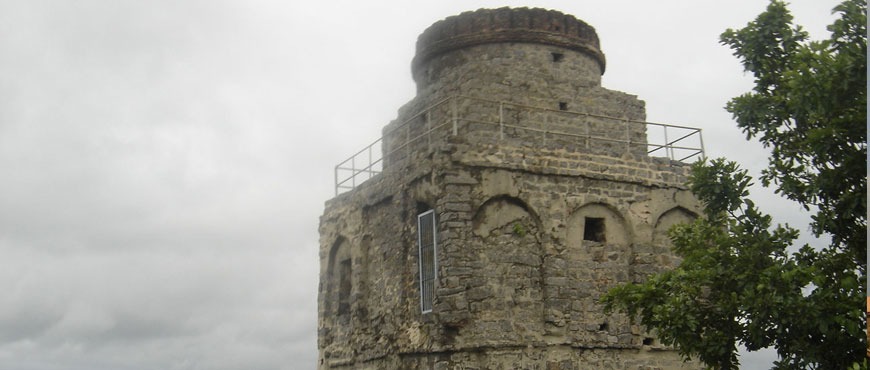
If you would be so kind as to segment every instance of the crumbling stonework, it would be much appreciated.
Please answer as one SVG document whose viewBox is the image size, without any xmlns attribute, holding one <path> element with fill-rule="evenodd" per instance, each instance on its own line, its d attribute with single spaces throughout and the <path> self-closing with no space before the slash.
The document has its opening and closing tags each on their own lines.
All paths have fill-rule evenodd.
<svg viewBox="0 0 870 370">
<path fill-rule="evenodd" d="M 598 299 L 617 283 L 642 280 L 651 273 L 674 266 L 678 262 L 668 248 L 667 227 L 696 218 L 699 206 L 684 185 L 688 166 L 675 161 L 648 156 L 643 102 L 631 95 L 602 88 L 599 83 L 605 64 L 594 29 L 572 16 L 553 11 L 505 8 L 464 13 L 437 23 L 420 35 L 413 70 L 419 93 L 384 130 L 382 173 L 327 202 L 320 226 L 321 234 L 318 341 L 320 369 L 653 369 L 696 368 L 620 314 L 605 314 Z M 417 215 L 432 209 L 436 213 L 437 264 L 433 308 L 425 314 L 421 308 Z"/>
</svg>

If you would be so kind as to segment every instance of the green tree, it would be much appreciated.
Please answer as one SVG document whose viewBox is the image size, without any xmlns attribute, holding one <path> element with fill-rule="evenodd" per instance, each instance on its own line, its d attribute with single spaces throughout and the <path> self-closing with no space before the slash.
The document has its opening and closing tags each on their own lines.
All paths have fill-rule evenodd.
<svg viewBox="0 0 870 370">
<path fill-rule="evenodd" d="M 847 0 L 833 9 L 840 17 L 828 27 L 831 37 L 822 41 L 808 41 L 806 33 L 794 25 L 785 4 L 775 0 L 755 20 L 742 29 L 725 31 L 720 39 L 755 77 L 755 89 L 730 101 L 726 107 L 749 140 L 755 138 L 771 150 L 769 164 L 760 177 L 763 185 L 775 187 L 777 193 L 799 203 L 812 214 L 812 233 L 830 238 L 830 245 L 803 246 L 794 252 L 798 232 L 786 226 L 773 226 L 771 217 L 761 212 L 748 197 L 752 179 L 734 163 L 721 159 L 693 164 L 689 187 L 705 206 L 705 215 L 691 224 L 675 226 L 670 232 L 676 254 L 684 259 L 676 269 L 654 275 L 646 283 L 621 285 L 602 298 L 608 310 L 622 309 L 659 336 L 664 344 L 674 345 L 684 357 L 696 357 L 713 369 L 738 368 L 738 343 L 752 351 L 769 347 L 775 348 L 779 357 L 774 368 L 844 369 L 865 360 L 864 304 L 867 242 L 866 215 L 867 122 L 866 115 L 866 0 Z"/>
</svg>

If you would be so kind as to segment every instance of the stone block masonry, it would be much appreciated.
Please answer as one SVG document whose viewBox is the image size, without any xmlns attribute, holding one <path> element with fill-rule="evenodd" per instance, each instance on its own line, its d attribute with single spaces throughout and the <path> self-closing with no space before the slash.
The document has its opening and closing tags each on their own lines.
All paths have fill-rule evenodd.
<svg viewBox="0 0 870 370">
<path fill-rule="evenodd" d="M 383 172 L 328 202 L 320 223 L 321 235 L 318 338 L 319 369 L 655 369 L 700 368 L 695 362 L 684 363 L 675 352 L 619 314 L 605 314 L 598 299 L 615 284 L 640 280 L 680 262 L 670 251 L 666 231 L 670 226 L 696 218 L 700 207 L 684 185 L 688 168 L 686 164 L 646 155 L 646 134 L 644 126 L 618 123 L 644 120 L 643 102 L 633 96 L 599 87 L 605 64 L 594 29 L 574 17 L 553 11 L 505 8 L 464 13 L 436 23 L 419 37 L 413 69 L 419 95 L 399 110 L 399 118 L 385 128 Z M 455 135 L 435 135 L 408 145 L 407 138 L 426 132 L 394 129 L 436 102 L 458 96 L 471 98 L 456 108 L 465 122 Z M 430 210 L 435 210 L 435 265 L 421 264 L 421 237 L 418 216 Z M 421 309 L 421 272 L 434 268 L 435 281 L 430 310 Z M 583 121 L 559 118 L 558 111 L 583 112 L 617 119 Z M 501 127 L 473 124 L 497 113 Z M 569 136 L 542 138 L 540 133 L 554 127 Z M 510 102 L 511 106 L 493 111 L 486 102 Z M 420 127 L 432 127 L 431 116 L 421 114 Z M 557 112 L 544 119 L 537 115 L 541 109 Z M 403 151 L 390 152 L 397 145 L 407 145 Z"/>
</svg>

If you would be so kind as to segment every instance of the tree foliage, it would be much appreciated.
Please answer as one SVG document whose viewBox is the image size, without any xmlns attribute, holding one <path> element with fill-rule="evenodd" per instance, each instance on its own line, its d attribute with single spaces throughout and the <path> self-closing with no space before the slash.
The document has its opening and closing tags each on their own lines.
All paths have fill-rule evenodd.
<svg viewBox="0 0 870 370">
<path fill-rule="evenodd" d="M 720 39 L 755 77 L 755 89 L 730 101 L 726 107 L 748 138 L 755 138 L 772 151 L 768 166 L 761 176 L 762 185 L 774 187 L 778 193 L 801 204 L 812 216 L 812 233 L 829 237 L 832 243 L 822 246 L 803 246 L 794 252 L 798 232 L 786 226 L 774 226 L 771 217 L 759 211 L 747 193 L 752 180 L 737 164 L 721 159 L 694 164 L 689 186 L 705 207 L 705 216 L 690 224 L 677 225 L 670 231 L 675 253 L 684 260 L 676 269 L 655 275 L 643 284 L 627 284 L 614 289 L 603 299 L 608 310 L 620 309 L 639 319 L 647 329 L 656 332 L 663 344 L 675 345 L 684 357 L 695 357 L 715 369 L 730 369 L 738 367 L 737 344 L 741 344 L 751 351 L 773 346 L 779 355 L 775 368 L 843 369 L 865 360 L 864 297 L 866 286 L 866 141 L 866 1 L 848 0 L 833 9 L 840 17 L 829 27 L 830 39 L 808 42 L 807 34 L 793 23 L 785 4 L 775 0 L 755 20 L 742 29 L 725 31 Z"/>
</svg>

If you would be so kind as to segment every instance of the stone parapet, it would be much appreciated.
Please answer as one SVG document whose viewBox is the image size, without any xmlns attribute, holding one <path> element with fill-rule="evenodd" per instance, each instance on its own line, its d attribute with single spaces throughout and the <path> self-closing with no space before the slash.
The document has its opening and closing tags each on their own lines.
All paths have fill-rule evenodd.
<svg viewBox="0 0 870 370">
<path fill-rule="evenodd" d="M 646 186 L 672 187 L 678 189 L 686 189 L 686 182 L 690 166 L 687 164 L 662 158 L 628 155 L 620 156 L 612 156 L 579 152 L 572 152 L 561 149 L 551 150 L 535 148 L 500 145 L 490 145 L 483 148 L 478 147 L 469 151 L 457 150 L 453 158 L 457 162 L 476 167 L 500 168 L 552 175 L 585 178 L 638 184 Z"/>
</svg>

